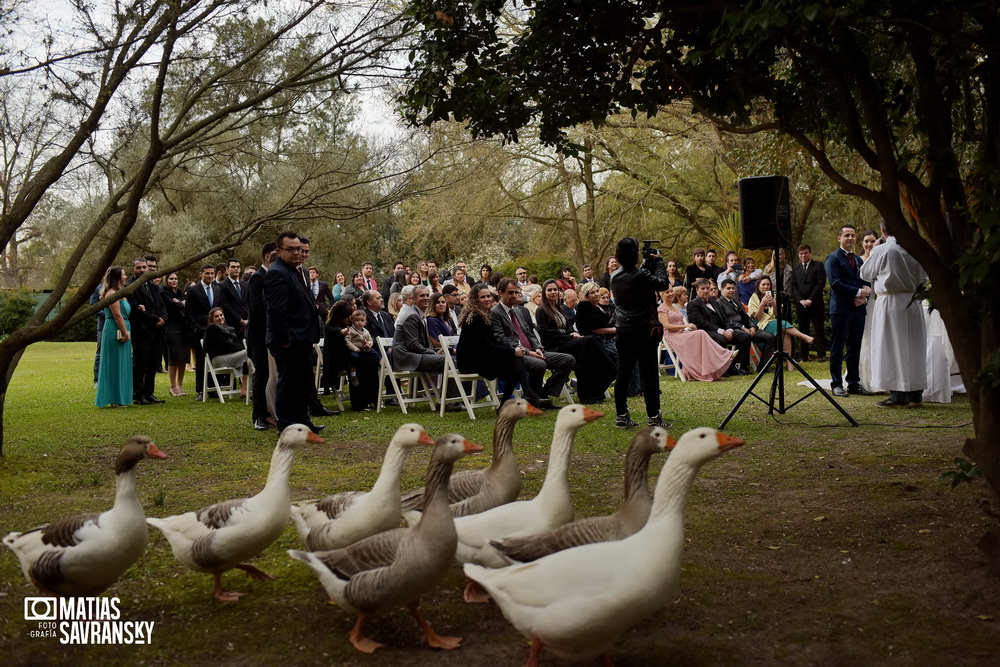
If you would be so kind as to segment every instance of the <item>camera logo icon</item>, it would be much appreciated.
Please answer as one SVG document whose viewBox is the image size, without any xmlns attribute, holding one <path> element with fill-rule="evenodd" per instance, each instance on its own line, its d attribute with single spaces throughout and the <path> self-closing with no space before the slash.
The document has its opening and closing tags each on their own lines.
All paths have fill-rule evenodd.
<svg viewBox="0 0 1000 667">
<path fill-rule="evenodd" d="M 53 597 L 26 597 L 24 600 L 24 619 L 27 621 L 48 621 L 57 620 L 57 598 Z"/>
</svg>

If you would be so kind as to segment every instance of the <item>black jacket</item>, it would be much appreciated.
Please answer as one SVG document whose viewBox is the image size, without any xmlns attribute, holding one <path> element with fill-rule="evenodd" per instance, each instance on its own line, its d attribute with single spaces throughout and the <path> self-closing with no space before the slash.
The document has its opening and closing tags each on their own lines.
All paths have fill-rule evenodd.
<svg viewBox="0 0 1000 667">
<path fill-rule="evenodd" d="M 658 326 L 657 305 L 657 292 L 668 288 L 670 284 L 662 258 L 652 257 L 641 266 L 631 270 L 623 269 L 613 276 L 611 290 L 614 294 L 616 307 L 616 331 L 632 332 L 643 330 Z"/>
</svg>

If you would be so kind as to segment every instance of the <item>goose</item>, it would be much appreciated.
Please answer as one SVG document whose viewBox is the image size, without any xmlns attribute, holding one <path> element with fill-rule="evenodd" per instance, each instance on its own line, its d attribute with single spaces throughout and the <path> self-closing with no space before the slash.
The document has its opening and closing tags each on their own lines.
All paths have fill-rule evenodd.
<svg viewBox="0 0 1000 667">
<path fill-rule="evenodd" d="M 16 553 L 25 577 L 44 594 L 67 596 L 96 596 L 111 586 L 142 554 L 148 538 L 144 512 L 136 491 L 135 465 L 144 458 L 159 459 L 168 458 L 149 437 L 138 435 L 126 440 L 115 461 L 115 499 L 112 508 L 100 514 L 79 514 L 23 532 L 12 532 L 3 537 L 3 543 Z"/>
<path fill-rule="evenodd" d="M 425 508 L 417 525 L 411 528 L 399 528 L 373 535 L 342 549 L 320 552 L 288 551 L 290 556 L 305 563 L 314 570 L 330 598 L 346 609 L 359 615 L 349 637 L 352 645 L 361 652 L 370 653 L 382 645 L 361 635 L 365 621 L 376 613 L 405 604 L 420 626 L 429 645 L 436 648 L 453 649 L 459 646 L 461 638 L 438 635 L 418 611 L 418 598 L 436 586 L 445 575 L 452 561 L 457 540 L 453 520 L 448 509 L 447 484 L 455 461 L 465 455 L 482 451 L 481 447 L 456 434 L 448 434 L 437 441 L 427 472 Z"/>
<path fill-rule="evenodd" d="M 214 580 L 214 597 L 221 601 L 236 601 L 243 593 L 222 590 L 221 574 L 230 569 L 239 568 L 258 581 L 274 580 L 274 577 L 243 561 L 260 553 L 280 536 L 289 520 L 290 508 L 289 472 L 295 449 L 305 443 L 324 443 L 322 439 L 303 424 L 292 424 L 282 431 L 272 456 L 267 482 L 261 492 L 252 497 L 225 501 L 188 513 L 161 518 L 147 518 L 147 523 L 159 529 L 168 541 L 175 558 L 185 566 L 195 571 L 212 573 Z"/>
<path fill-rule="evenodd" d="M 549 532 L 521 537 L 513 537 L 493 542 L 493 546 L 510 559 L 520 562 L 530 562 L 542 557 L 571 547 L 598 542 L 620 540 L 633 534 L 645 525 L 650 513 L 652 502 L 648 481 L 648 469 L 651 456 L 655 453 L 662 453 L 677 443 L 662 427 L 646 427 L 636 433 L 625 456 L 624 502 L 620 509 L 612 515 L 584 518 L 561 526 Z"/>
<path fill-rule="evenodd" d="M 525 417 L 543 415 L 543 411 L 523 399 L 513 399 L 505 402 L 498 413 L 493 432 L 493 455 L 491 463 L 484 469 L 459 471 L 452 474 L 448 489 L 448 497 L 452 516 L 457 517 L 481 512 L 494 507 L 514 501 L 520 492 L 521 476 L 512 447 L 513 433 L 516 423 Z M 418 511 L 422 508 L 424 492 L 423 488 L 404 494 L 401 505 L 404 511 Z M 420 517 L 409 514 L 406 519 L 412 524 Z"/>
<path fill-rule="evenodd" d="M 510 623 L 533 643 L 527 665 L 536 665 L 543 646 L 563 659 L 584 660 L 603 654 L 605 662 L 611 662 L 606 653 L 622 633 L 664 606 L 679 577 L 684 543 L 683 514 L 690 487 L 700 467 L 723 452 L 743 444 L 743 440 L 706 428 L 698 428 L 684 434 L 678 441 L 658 477 L 650 516 L 645 526 L 633 535 L 619 541 L 590 544 L 561 551 L 532 562 L 499 569 L 489 569 L 474 563 L 464 564 L 465 574 L 488 591 Z"/>
<path fill-rule="evenodd" d="M 603 416 L 604 414 L 579 404 L 570 404 L 560 410 L 555 423 L 547 471 L 541 490 L 533 499 L 508 503 L 477 514 L 456 518 L 455 523 L 458 539 L 455 557 L 461 563 L 475 563 L 491 567 L 502 567 L 512 562 L 493 547 L 491 540 L 512 536 L 528 535 L 547 531 L 573 520 L 574 512 L 569 491 L 568 474 L 569 458 L 576 433 L 582 426 Z M 465 595 L 466 602 L 485 602 L 472 586 L 466 586 Z"/>
<path fill-rule="evenodd" d="M 336 549 L 350 544 L 370 535 L 399 526 L 401 509 L 399 482 L 403 463 L 409 451 L 419 445 L 433 446 L 434 442 L 419 424 L 409 423 L 401 426 L 390 440 L 378 478 L 369 492 L 346 492 L 328 496 L 318 501 L 304 502 L 291 508 L 292 518 L 300 538 L 307 548 L 315 551 Z"/>
</svg>

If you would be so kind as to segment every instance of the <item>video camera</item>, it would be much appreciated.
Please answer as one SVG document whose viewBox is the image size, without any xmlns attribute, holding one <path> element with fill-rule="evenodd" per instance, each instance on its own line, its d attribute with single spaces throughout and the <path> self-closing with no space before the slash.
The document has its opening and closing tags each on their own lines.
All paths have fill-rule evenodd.
<svg viewBox="0 0 1000 667">
<path fill-rule="evenodd" d="M 660 253 L 659 249 L 654 247 L 654 245 L 660 242 L 657 240 L 643 240 L 641 252 L 645 262 L 652 258 L 659 257 Z"/>
</svg>

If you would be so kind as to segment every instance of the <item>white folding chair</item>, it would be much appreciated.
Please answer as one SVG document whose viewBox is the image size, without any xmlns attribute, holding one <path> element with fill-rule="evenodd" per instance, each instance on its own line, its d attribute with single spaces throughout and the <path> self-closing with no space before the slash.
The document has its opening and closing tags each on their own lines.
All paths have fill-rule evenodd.
<svg viewBox="0 0 1000 667">
<path fill-rule="evenodd" d="M 681 366 L 679 359 L 676 354 L 666 341 L 661 339 L 657 349 L 657 361 L 659 370 L 666 370 L 673 369 L 675 376 L 679 378 L 682 382 L 686 381 L 686 374 Z M 661 362 L 662 357 L 661 354 L 665 352 L 668 359 Z"/>
<path fill-rule="evenodd" d="M 458 370 L 449 348 L 458 345 L 459 336 L 447 336 L 441 335 L 439 339 L 442 347 L 445 360 L 444 370 L 441 375 L 441 383 L 439 393 L 439 415 L 443 417 L 447 404 L 461 401 L 465 407 L 471 419 L 476 420 L 474 408 L 491 407 L 496 408 L 499 404 L 495 381 L 483 377 L 473 373 L 462 373 Z M 475 384 L 483 380 L 490 394 L 479 401 L 475 401 Z M 449 382 L 453 382 L 458 392 L 458 396 L 448 396 Z M 471 397 L 464 386 L 467 381 L 471 385 L 473 394 Z"/>
<path fill-rule="evenodd" d="M 429 373 L 417 371 L 397 371 L 392 368 L 390 361 L 390 356 L 393 340 L 387 337 L 376 337 L 377 342 L 381 357 L 379 368 L 379 393 L 376 406 L 376 412 L 380 412 L 387 397 L 395 398 L 403 414 L 407 414 L 407 405 L 424 402 L 428 402 L 432 411 L 436 409 L 437 393 L 437 387 Z M 387 378 L 392 388 L 387 391 L 386 386 Z M 405 382 L 408 391 L 403 391 L 402 386 Z"/>
<path fill-rule="evenodd" d="M 202 388 L 203 386 L 202 401 L 207 402 L 209 398 L 209 379 L 211 379 L 214 389 L 221 403 L 225 404 L 225 396 L 240 395 L 241 391 L 240 383 L 237 377 L 235 368 L 231 366 L 214 366 L 209 355 L 206 352 L 204 366 Z M 225 383 L 221 383 L 219 378 L 220 374 L 228 379 Z M 247 384 L 251 384 L 252 377 L 248 374 Z M 245 399 L 249 402 L 249 390 Z M 204 351 L 204 340 L 201 340 L 202 347 Z"/>
<path fill-rule="evenodd" d="M 324 364 L 323 361 L 323 353 L 324 339 L 320 338 L 319 342 L 314 344 L 314 348 L 316 355 L 316 361 L 314 369 L 314 382 L 317 390 L 321 390 L 321 382 Z"/>
</svg>

